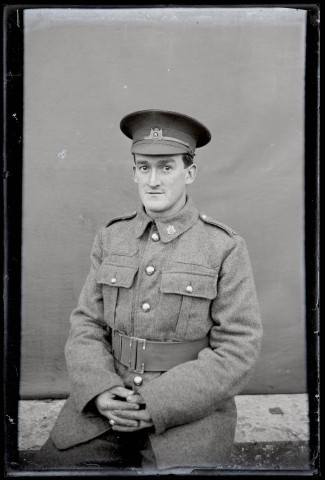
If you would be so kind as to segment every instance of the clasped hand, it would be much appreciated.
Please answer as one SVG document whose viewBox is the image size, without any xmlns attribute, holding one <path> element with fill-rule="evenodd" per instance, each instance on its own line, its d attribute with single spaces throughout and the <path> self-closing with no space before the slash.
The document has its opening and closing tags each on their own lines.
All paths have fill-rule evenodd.
<svg viewBox="0 0 325 480">
<path fill-rule="evenodd" d="M 141 395 L 135 393 L 134 391 L 127 388 L 118 386 L 119 387 L 114 387 L 98 395 L 94 401 L 99 413 L 108 419 L 114 421 L 112 428 L 113 430 L 121 432 L 132 432 L 153 426 L 153 424 L 148 408 L 140 409 L 140 405 L 144 403 Z M 118 397 L 125 399 L 121 401 Z"/>
</svg>

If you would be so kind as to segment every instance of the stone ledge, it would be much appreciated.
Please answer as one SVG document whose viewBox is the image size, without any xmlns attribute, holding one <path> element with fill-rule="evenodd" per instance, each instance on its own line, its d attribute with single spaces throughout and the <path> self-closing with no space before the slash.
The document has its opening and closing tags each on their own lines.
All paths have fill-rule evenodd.
<svg viewBox="0 0 325 480">
<path fill-rule="evenodd" d="M 308 398 L 307 394 L 276 394 L 272 395 L 242 395 L 235 397 L 238 411 L 238 419 L 235 440 L 236 444 L 254 444 L 264 442 L 290 442 L 294 441 L 309 442 Z M 19 425 L 19 433 L 18 448 L 23 451 L 36 450 L 46 441 L 65 400 L 20 400 L 19 405 L 18 419 Z"/>
<path fill-rule="evenodd" d="M 234 449 L 228 464 L 217 470 L 217 474 L 229 473 L 238 475 L 253 474 L 305 474 L 310 475 L 317 474 L 314 463 L 310 458 L 309 443 L 309 431 L 308 398 L 307 394 L 243 395 L 235 397 L 238 411 L 238 418 Z M 18 463 L 11 464 L 12 470 L 28 476 L 33 472 L 36 476 L 49 471 L 45 466 L 40 470 L 35 471 L 33 465 L 33 458 L 38 448 L 46 441 L 60 410 L 66 400 L 22 400 L 19 404 L 19 456 Z M 100 476 L 104 474 L 121 476 L 121 471 L 106 471 L 102 468 L 87 467 L 87 474 Z M 216 475 L 216 470 L 196 470 L 191 475 L 209 476 Z M 69 476 L 80 476 L 85 470 L 72 470 L 68 472 Z M 63 471 L 58 470 L 53 473 L 60 476 L 68 474 Z M 142 476 L 143 472 L 137 470 L 136 474 Z M 134 474 L 134 472 L 123 472 L 123 474 Z"/>
</svg>

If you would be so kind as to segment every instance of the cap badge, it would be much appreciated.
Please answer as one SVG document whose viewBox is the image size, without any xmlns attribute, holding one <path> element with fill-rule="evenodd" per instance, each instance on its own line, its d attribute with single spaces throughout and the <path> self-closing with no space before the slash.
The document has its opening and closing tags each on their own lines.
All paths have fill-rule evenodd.
<svg viewBox="0 0 325 480">
<path fill-rule="evenodd" d="M 162 128 L 160 131 L 157 127 L 154 129 L 151 128 L 150 135 L 143 138 L 147 139 L 154 140 L 159 140 L 163 139 Z"/>
<path fill-rule="evenodd" d="M 173 225 L 169 225 L 166 227 L 167 233 L 168 235 L 172 235 L 175 234 L 176 231 L 174 226 Z"/>
</svg>

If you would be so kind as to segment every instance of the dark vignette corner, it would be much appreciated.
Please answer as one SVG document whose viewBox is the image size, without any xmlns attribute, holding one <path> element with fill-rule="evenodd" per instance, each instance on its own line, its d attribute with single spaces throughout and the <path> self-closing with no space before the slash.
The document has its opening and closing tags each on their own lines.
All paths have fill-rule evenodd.
<svg viewBox="0 0 325 480">
<path fill-rule="evenodd" d="M 5 466 L 7 473 L 19 470 L 17 443 L 20 358 L 21 308 L 21 266 L 22 220 L 23 150 L 23 72 L 24 50 L 23 27 L 23 6 L 17 5 L 3 7 L 3 42 L 4 46 L 3 71 L 3 121 L 3 176 L 4 210 L 4 269 L 3 273 L 4 313 L 4 355 L 3 360 L 4 370 L 3 383 L 4 419 L 4 437 Z M 294 6 L 307 9 L 306 66 L 305 99 L 305 238 L 306 305 L 307 365 L 307 383 L 309 396 L 310 440 L 311 463 L 317 468 L 319 461 L 319 292 L 318 284 L 319 254 L 319 63 L 319 5 L 306 3 Z M 274 2 L 273 5 L 283 2 Z M 180 5 L 184 2 L 176 2 Z"/>
</svg>

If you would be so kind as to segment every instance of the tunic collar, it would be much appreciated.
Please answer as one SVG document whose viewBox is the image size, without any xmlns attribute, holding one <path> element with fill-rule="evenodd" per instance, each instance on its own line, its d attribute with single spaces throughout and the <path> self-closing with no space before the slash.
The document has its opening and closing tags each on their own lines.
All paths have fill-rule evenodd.
<svg viewBox="0 0 325 480">
<path fill-rule="evenodd" d="M 150 217 L 146 213 L 142 205 L 137 214 L 136 221 L 137 222 L 135 232 L 136 238 L 140 238 L 144 233 L 149 223 L 151 222 L 155 223 L 162 242 L 167 243 L 173 240 L 190 228 L 191 228 L 198 218 L 199 214 L 193 203 L 189 197 L 187 197 L 185 205 L 181 210 L 169 217 L 154 220 Z"/>
</svg>

